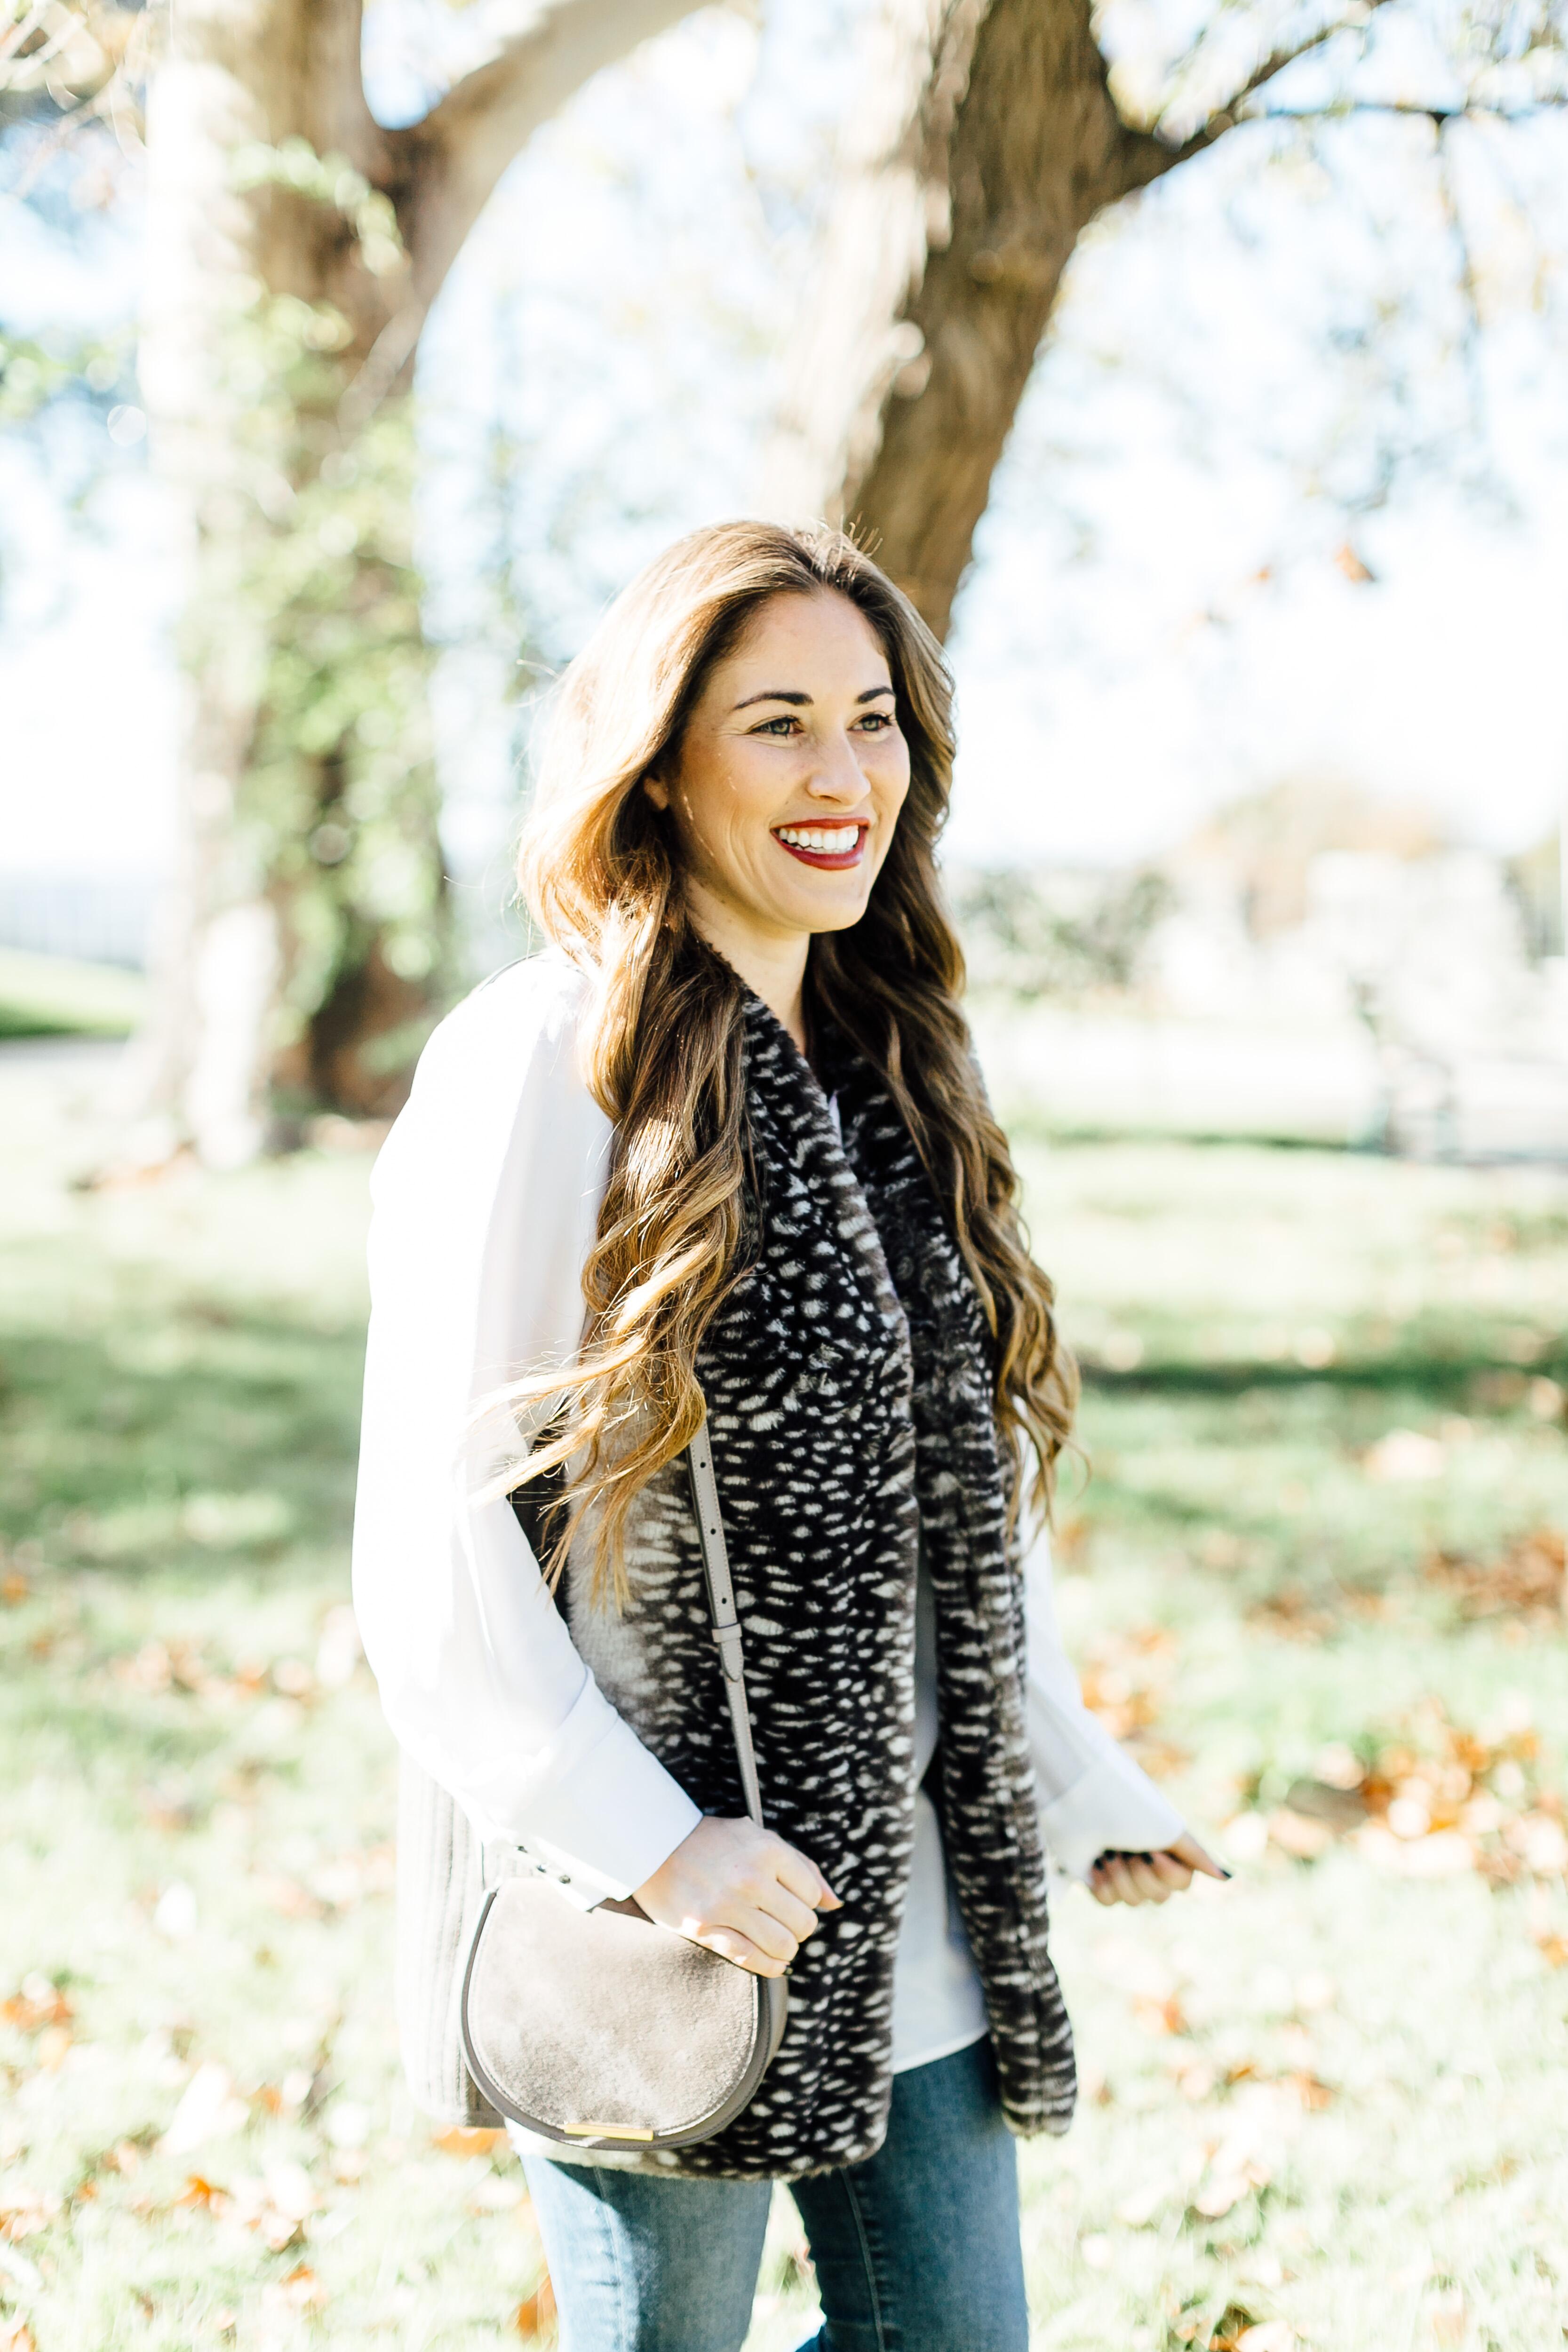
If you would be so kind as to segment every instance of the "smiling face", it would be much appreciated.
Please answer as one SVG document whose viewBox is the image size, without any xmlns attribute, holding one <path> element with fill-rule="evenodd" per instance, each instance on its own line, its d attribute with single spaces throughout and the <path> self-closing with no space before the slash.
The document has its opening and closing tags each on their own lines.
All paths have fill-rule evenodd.
<svg viewBox="0 0 1568 2352">
<path fill-rule="evenodd" d="M 859 919 L 886 856 L 910 782 L 910 751 L 898 721 L 891 675 L 882 645 L 858 606 L 834 590 L 775 595 L 762 606 L 734 649 L 713 667 L 687 724 L 673 774 L 647 779 L 644 789 L 676 827 L 689 911 L 698 926 L 754 986 L 753 965 L 804 952 L 812 934 L 848 928 Z"/>
</svg>

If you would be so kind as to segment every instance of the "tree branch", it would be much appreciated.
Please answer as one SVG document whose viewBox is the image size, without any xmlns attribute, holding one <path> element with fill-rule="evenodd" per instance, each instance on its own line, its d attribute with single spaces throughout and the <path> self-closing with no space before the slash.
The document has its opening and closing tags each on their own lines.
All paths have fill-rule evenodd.
<svg viewBox="0 0 1568 2352">
<path fill-rule="evenodd" d="M 417 124 L 387 135 L 395 156 L 393 194 L 404 239 L 412 259 L 415 299 L 427 310 L 471 226 L 506 168 L 531 134 L 595 74 L 690 12 L 694 0 L 551 0 L 529 28 L 508 40 L 496 58 L 467 75 Z"/>
<path fill-rule="evenodd" d="M 1387 0 L 1362 0 L 1354 15 L 1325 27 L 1300 43 L 1273 50 L 1222 107 L 1210 113 L 1197 131 L 1180 142 L 1165 138 L 1158 127 L 1148 131 L 1129 131 L 1129 169 L 1136 174 L 1130 185 L 1144 185 L 1208 148 L 1244 118 L 1242 110 L 1252 99 L 1287 68 L 1317 52 L 1341 34 L 1363 27 L 1370 14 Z M 1194 65 L 1202 56 L 1202 43 L 1193 56 Z"/>
<path fill-rule="evenodd" d="M 363 0 L 311 0 L 303 23 L 309 45 L 309 61 L 304 88 L 309 114 L 308 135 L 319 154 L 342 154 L 374 184 L 381 184 L 388 170 L 392 136 L 374 120 L 364 94 L 361 62 Z"/>
</svg>

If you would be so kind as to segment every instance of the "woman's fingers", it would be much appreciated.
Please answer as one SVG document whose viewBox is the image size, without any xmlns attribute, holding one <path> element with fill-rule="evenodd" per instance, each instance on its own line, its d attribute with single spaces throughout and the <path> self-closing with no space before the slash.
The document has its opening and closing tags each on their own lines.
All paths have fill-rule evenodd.
<svg viewBox="0 0 1568 2352">
<path fill-rule="evenodd" d="M 1153 1857 L 1140 1854 L 1110 1853 L 1101 1857 L 1090 1877 L 1091 1890 L 1102 1903 L 1122 1903 L 1131 1906 L 1163 1903 L 1177 1887 L 1187 1884 L 1191 1874 L 1182 1871 L 1177 1879 L 1168 1881 L 1156 1867 Z"/>
<path fill-rule="evenodd" d="M 772 1838 L 769 1844 L 777 1850 L 777 1877 L 780 1885 L 797 1899 L 816 1911 L 842 1907 L 840 1900 L 833 1892 L 821 1874 L 809 1859 L 781 1839 Z"/>
<path fill-rule="evenodd" d="M 1119 1903 L 1138 1904 L 1142 1898 L 1131 1874 L 1128 1856 L 1117 1853 L 1101 1856 L 1091 1875 L 1091 1887 L 1098 1900 L 1108 1905 Z"/>
<path fill-rule="evenodd" d="M 1103 1904 L 1163 1903 L 1173 1894 L 1188 1888 L 1196 1872 L 1222 1880 L 1231 1876 L 1192 1835 L 1185 1833 L 1164 1851 L 1140 1853 L 1108 1852 L 1099 1857 L 1087 1881 L 1095 1898 Z"/>
<path fill-rule="evenodd" d="M 769 1886 L 760 1886 L 753 1891 L 752 1900 L 757 1911 L 771 1917 L 797 1944 L 813 1933 L 818 1925 L 818 1912 L 808 1904 L 798 1900 L 778 1882 Z"/>
<path fill-rule="evenodd" d="M 1172 1843 L 1168 1853 L 1190 1870 L 1221 1881 L 1229 1879 L 1232 1874 L 1218 1863 L 1190 1832 Z"/>
<path fill-rule="evenodd" d="M 773 1957 L 736 1929 L 716 1929 L 695 1937 L 691 1939 L 733 1964 L 763 1977 L 776 1978 L 785 1974 L 788 1962 Z"/>
<path fill-rule="evenodd" d="M 773 1834 L 761 1831 L 749 1821 L 706 1817 L 635 1894 L 647 1917 L 762 1975 L 778 1975 L 793 1961 L 801 1943 L 818 1927 L 818 1910 L 842 1907 L 809 1859 Z"/>
</svg>

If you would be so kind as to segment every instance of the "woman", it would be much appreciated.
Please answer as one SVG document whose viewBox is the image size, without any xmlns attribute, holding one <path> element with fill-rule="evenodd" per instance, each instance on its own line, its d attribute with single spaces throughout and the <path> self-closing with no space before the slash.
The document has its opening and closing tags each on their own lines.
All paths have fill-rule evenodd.
<svg viewBox="0 0 1568 2352">
<path fill-rule="evenodd" d="M 791 1970 L 789 2029 L 752 2105 L 716 2138 L 676 2153 L 580 2162 L 523 2150 L 569 2352 L 735 2352 L 746 2334 L 773 2180 L 790 2180 L 812 2246 L 832 2351 L 1016 2352 L 1027 2340 L 1012 2133 L 1066 2129 L 1074 2096 L 1070 2033 L 1047 1947 L 1046 1853 L 1107 1901 L 1160 1900 L 1213 1865 L 1161 1795 L 1086 1715 L 1053 1630 L 1043 1538 L 1026 1547 L 1069 1425 L 1073 1376 L 1018 1223 L 1015 1171 L 975 1074 L 932 858 L 951 780 L 950 683 L 937 646 L 906 600 L 847 539 L 742 522 L 700 531 L 668 551 L 623 595 L 563 681 L 521 871 L 547 950 L 480 988 L 437 1032 L 376 1174 L 372 1328 L 354 1585 L 364 1641 L 405 1759 L 402 2005 L 412 2075 L 427 2105 L 474 2116 L 454 2036 L 455 1989 L 482 1885 L 522 1856 L 581 1905 L 633 1895 L 653 1919 L 765 1976 Z M 677 1459 L 707 1410 L 742 1623 L 766 1832 L 746 1822 L 708 1637 L 696 1536 Z M 554 1475 L 564 1488 L 551 1516 L 509 1507 Z"/>
</svg>

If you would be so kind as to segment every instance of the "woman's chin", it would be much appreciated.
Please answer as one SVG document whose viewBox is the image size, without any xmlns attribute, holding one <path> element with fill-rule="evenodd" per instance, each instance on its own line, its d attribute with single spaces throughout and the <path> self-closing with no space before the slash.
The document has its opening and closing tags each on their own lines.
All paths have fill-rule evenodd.
<svg viewBox="0 0 1568 2352">
<path fill-rule="evenodd" d="M 803 869 L 800 878 L 773 897 L 775 919 L 789 928 L 812 934 L 851 929 L 863 916 L 868 900 L 871 878 L 864 866 L 840 871 Z"/>
<path fill-rule="evenodd" d="M 807 908 L 803 909 L 799 928 L 814 935 L 838 931 L 855 927 L 865 913 L 869 893 L 858 887 L 852 896 L 846 893 L 822 893 Z"/>
</svg>

